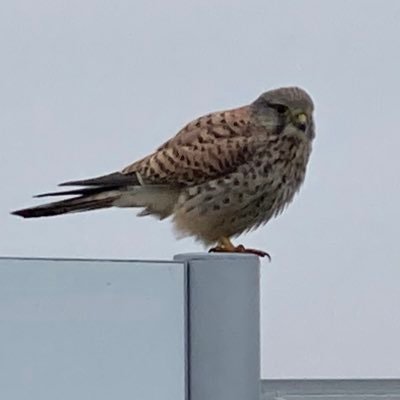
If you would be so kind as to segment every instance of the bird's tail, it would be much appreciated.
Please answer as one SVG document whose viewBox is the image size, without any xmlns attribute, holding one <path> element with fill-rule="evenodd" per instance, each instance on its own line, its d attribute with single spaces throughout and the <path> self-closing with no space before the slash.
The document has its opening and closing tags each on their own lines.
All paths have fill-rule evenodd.
<svg viewBox="0 0 400 400">
<path fill-rule="evenodd" d="M 15 211 L 11 214 L 27 218 L 33 218 L 53 216 L 70 213 L 74 213 L 110 207 L 114 206 L 123 195 L 127 191 L 131 191 L 135 187 L 140 187 L 140 183 L 135 172 L 125 174 L 117 172 L 94 178 L 82 180 L 65 182 L 58 186 L 78 186 L 79 188 L 70 190 L 41 194 L 34 197 L 74 196 L 74 197 L 64 200 Z M 134 200 L 129 206 L 140 207 Z"/>
<path fill-rule="evenodd" d="M 91 191 L 95 193 L 87 193 L 68 199 L 19 210 L 12 212 L 12 214 L 26 218 L 33 218 L 55 216 L 63 214 L 80 212 L 104 208 L 112 207 L 115 200 L 119 199 L 120 193 L 116 191 L 110 190 L 99 192 L 99 189 L 92 188 L 94 189 L 86 189 L 86 193 Z M 47 194 L 51 196 L 55 194 Z M 72 193 L 64 193 L 67 194 L 74 194 Z M 44 197 L 41 195 L 37 197 Z"/>
</svg>

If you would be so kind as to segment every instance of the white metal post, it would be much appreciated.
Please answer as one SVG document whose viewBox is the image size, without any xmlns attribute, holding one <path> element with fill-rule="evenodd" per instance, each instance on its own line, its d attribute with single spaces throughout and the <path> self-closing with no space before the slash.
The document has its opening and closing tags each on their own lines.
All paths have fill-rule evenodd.
<svg viewBox="0 0 400 400">
<path fill-rule="evenodd" d="M 174 260 L 185 261 L 187 266 L 187 370 L 188 400 L 260 400 L 260 320 L 259 285 L 259 261 L 256 256 L 223 254 L 184 254 L 176 256 Z"/>
</svg>

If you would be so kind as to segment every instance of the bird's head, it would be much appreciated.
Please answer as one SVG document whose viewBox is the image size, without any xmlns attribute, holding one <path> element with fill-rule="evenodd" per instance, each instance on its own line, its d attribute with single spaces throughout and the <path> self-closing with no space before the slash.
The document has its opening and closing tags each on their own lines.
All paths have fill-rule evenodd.
<svg viewBox="0 0 400 400">
<path fill-rule="evenodd" d="M 294 135 L 307 138 L 311 141 L 315 136 L 313 116 L 312 114 L 314 108 L 312 99 L 305 91 L 297 87 L 288 87 L 272 90 L 264 93 L 255 100 L 251 105 L 251 107 L 257 120 L 272 134 L 281 135 Z"/>
</svg>

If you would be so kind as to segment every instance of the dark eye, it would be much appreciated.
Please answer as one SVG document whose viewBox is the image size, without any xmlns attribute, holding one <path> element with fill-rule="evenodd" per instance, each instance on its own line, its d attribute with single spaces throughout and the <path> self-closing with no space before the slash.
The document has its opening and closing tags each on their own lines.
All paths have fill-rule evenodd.
<svg viewBox="0 0 400 400">
<path fill-rule="evenodd" d="M 288 108 L 288 107 L 282 104 L 269 104 L 270 107 L 275 109 L 279 114 L 283 114 L 287 112 Z"/>
</svg>

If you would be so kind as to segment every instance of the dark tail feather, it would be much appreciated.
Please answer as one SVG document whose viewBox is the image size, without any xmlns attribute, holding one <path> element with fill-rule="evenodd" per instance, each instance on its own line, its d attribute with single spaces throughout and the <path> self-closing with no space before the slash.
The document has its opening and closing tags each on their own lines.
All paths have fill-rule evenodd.
<svg viewBox="0 0 400 400">
<path fill-rule="evenodd" d="M 140 184 L 136 173 L 125 174 L 117 172 L 95 178 L 76 181 L 64 182 L 58 186 L 87 186 L 85 187 L 71 190 L 40 194 L 34 197 L 42 198 L 40 197 L 71 195 L 76 197 L 65 200 L 42 205 L 30 208 L 14 211 L 11 214 L 27 218 L 32 218 L 54 216 L 62 214 L 86 211 L 103 208 L 111 207 L 116 199 L 120 197 L 122 189 L 128 186 L 135 186 Z"/>
<path fill-rule="evenodd" d="M 116 199 L 119 197 L 119 193 L 107 191 L 102 193 L 90 195 L 85 195 L 65 200 L 42 205 L 15 211 L 10 213 L 25 218 L 33 218 L 54 216 L 62 214 L 80 212 L 98 209 L 111 207 Z"/>
<path fill-rule="evenodd" d="M 120 172 L 113 173 L 95 178 L 73 181 L 64 182 L 58 185 L 61 186 L 88 186 L 109 187 L 109 188 L 125 186 L 134 185 L 141 185 L 135 173 L 124 174 Z"/>
<path fill-rule="evenodd" d="M 48 197 L 72 195 L 77 196 L 85 196 L 98 194 L 103 193 L 107 190 L 107 188 L 101 187 L 91 187 L 87 188 L 83 188 L 71 190 L 54 192 L 51 192 L 40 194 L 33 196 L 35 198 L 39 198 Z"/>
</svg>

